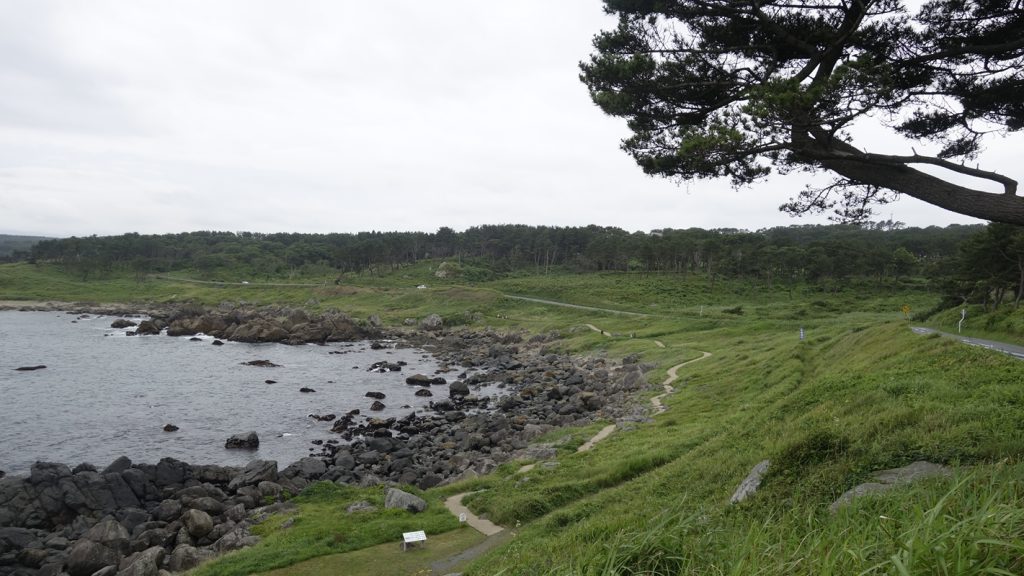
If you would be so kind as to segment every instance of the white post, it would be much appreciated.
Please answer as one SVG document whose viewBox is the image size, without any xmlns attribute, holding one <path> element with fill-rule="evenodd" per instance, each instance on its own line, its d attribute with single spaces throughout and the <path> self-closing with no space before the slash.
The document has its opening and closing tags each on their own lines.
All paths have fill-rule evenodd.
<svg viewBox="0 0 1024 576">
<path fill-rule="evenodd" d="M 966 316 L 966 310 L 964 307 L 961 312 L 961 318 L 959 322 L 958 323 L 958 334 L 961 333 L 962 325 L 965 320 Z"/>
<path fill-rule="evenodd" d="M 703 315 L 703 311 L 704 307 L 705 306 L 701 305 L 699 315 L 701 318 Z"/>
<path fill-rule="evenodd" d="M 799 337 L 801 341 L 805 339 L 805 332 L 803 327 L 800 327 L 799 333 Z"/>
</svg>

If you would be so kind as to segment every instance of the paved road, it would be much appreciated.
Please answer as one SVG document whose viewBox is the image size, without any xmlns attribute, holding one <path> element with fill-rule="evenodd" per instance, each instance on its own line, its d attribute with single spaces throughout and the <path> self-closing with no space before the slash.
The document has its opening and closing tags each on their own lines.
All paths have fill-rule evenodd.
<svg viewBox="0 0 1024 576">
<path fill-rule="evenodd" d="M 1010 355 L 1018 359 L 1024 360 L 1024 346 L 1017 345 L 977 338 L 971 338 L 943 332 L 929 328 L 921 327 L 912 327 L 911 330 L 918 334 L 929 334 L 936 333 L 948 337 L 956 339 L 968 345 L 977 346 L 1005 353 Z"/>
</svg>

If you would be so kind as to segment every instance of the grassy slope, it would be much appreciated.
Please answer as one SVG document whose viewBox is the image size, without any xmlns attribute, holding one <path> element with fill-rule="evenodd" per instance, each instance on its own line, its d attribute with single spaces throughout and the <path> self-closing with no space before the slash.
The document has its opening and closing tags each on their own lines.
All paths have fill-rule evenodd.
<svg viewBox="0 0 1024 576">
<path fill-rule="evenodd" d="M 1000 547 L 976 544 L 985 538 L 1024 539 L 1024 496 L 1019 482 L 1024 451 L 1024 365 L 1007 357 L 933 338 L 919 338 L 897 323 L 864 329 L 836 327 L 801 343 L 789 334 L 761 333 L 743 338 L 729 330 L 705 333 L 703 346 L 717 355 L 689 369 L 688 384 L 668 400 L 669 411 L 633 432 L 614 436 L 589 454 L 563 459 L 566 464 L 517 486 L 515 480 L 493 482 L 490 491 L 476 500 L 476 506 L 507 522 L 528 522 L 509 548 L 479 562 L 470 574 L 623 573 L 613 567 L 625 563 L 645 574 L 848 574 L 863 571 L 901 552 L 900 529 L 923 526 L 923 513 L 956 485 L 957 480 L 934 482 L 857 504 L 833 517 L 826 508 L 844 490 L 868 479 L 871 471 L 925 459 L 976 469 L 946 502 L 958 518 L 984 517 L 967 535 L 955 533 L 944 546 L 972 541 L 977 557 Z M 728 497 L 754 464 L 767 456 L 775 463 L 759 494 L 747 505 L 728 507 Z M 929 573 L 921 563 L 934 561 L 934 546 L 927 545 L 910 573 Z M 995 562 L 1007 568 L 1023 551 L 1001 549 L 1005 554 Z M 584 487 L 570 503 L 561 496 L 567 486 Z M 621 482 L 587 488 L 617 474 Z M 892 519 L 888 526 L 878 520 L 880 514 Z M 878 573 L 899 573 L 887 565 Z M 631 478 L 629 472 L 642 468 L 644 473 Z M 1005 514 L 987 518 L 993 509 Z"/>
<path fill-rule="evenodd" d="M 66 285 L 52 270 L 0 267 L 0 298 L 48 298 L 103 301 L 240 300 L 338 307 L 360 317 L 379 312 L 390 323 L 436 311 L 457 322 L 563 333 L 559 345 L 569 352 L 606 353 L 613 358 L 636 352 L 659 366 L 647 378 L 660 383 L 668 367 L 707 350 L 715 356 L 683 369 L 677 393 L 665 399 L 669 410 L 650 422 L 623 428 L 587 455 L 563 451 L 556 468 L 534 470 L 525 483 L 510 463 L 486 478 L 429 492 L 432 499 L 468 489 L 488 489 L 467 501 L 473 509 L 509 526 L 522 525 L 513 541 L 474 563 L 468 574 L 769 574 L 934 573 L 979 574 L 988 566 L 1024 573 L 1024 550 L 1003 544 L 1024 541 L 1024 464 L 1024 364 L 1008 357 L 941 339 L 912 335 L 898 310 L 904 303 L 922 311 L 934 302 L 928 294 L 857 289 L 835 294 L 785 290 L 759 291 L 742 284 L 721 284 L 712 291 L 705 279 L 662 276 L 587 275 L 522 276 L 469 287 L 433 278 L 426 264 L 382 277 L 351 277 L 344 286 L 317 288 L 214 287 L 162 281 L 139 284 L 127 279 Z M 858 502 L 833 516 L 826 508 L 841 492 L 869 478 L 873 470 L 903 465 L 920 458 L 957 466 L 953 479 L 931 481 Z M 728 497 L 755 463 L 768 457 L 774 464 L 757 497 L 739 506 L 727 506 Z M 648 313 L 641 318 L 546 306 L 501 297 L 501 292 L 567 300 L 582 304 Z M 589 321 L 617 335 L 610 339 L 581 326 Z M 266 553 L 273 556 L 289 547 L 268 539 Z M 342 498 L 311 515 L 329 515 L 344 503 Z M 796 337 L 800 326 L 808 330 L 805 342 Z M 247 573 L 237 568 L 215 573 Z M 727 312 L 741 305 L 743 314 Z M 654 347 L 655 337 L 668 347 Z"/>
</svg>

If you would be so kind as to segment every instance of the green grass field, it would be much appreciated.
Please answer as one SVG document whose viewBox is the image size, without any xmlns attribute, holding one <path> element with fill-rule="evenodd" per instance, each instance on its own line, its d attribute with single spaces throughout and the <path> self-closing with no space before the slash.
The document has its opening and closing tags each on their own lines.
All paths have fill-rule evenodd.
<svg viewBox="0 0 1024 576">
<path fill-rule="evenodd" d="M 556 575 L 1023 574 L 1024 563 L 1024 363 L 1003 354 L 912 333 L 901 309 L 906 304 L 915 312 L 931 309 L 939 297 L 921 289 L 898 292 L 864 283 L 835 292 L 710 282 L 701 277 L 614 274 L 517 276 L 483 282 L 433 278 L 429 262 L 381 276 L 347 276 L 342 283 L 311 287 L 217 286 L 170 280 L 115 278 L 79 283 L 48 267 L 0 265 L 0 300 L 64 300 L 102 302 L 284 303 L 317 309 L 338 308 L 360 318 L 376 313 L 391 324 L 437 312 L 451 325 L 560 333 L 556 347 L 573 354 L 604 354 L 613 359 L 634 353 L 657 367 L 647 374 L 651 390 L 637 400 L 646 403 L 671 366 L 711 351 L 712 356 L 681 369 L 675 393 L 664 399 L 667 411 L 646 422 L 625 423 L 590 452 L 576 454 L 573 448 L 600 427 L 553 432 L 546 440 L 571 435 L 555 466 L 518 474 L 519 463 L 508 463 L 489 476 L 425 493 L 435 511 L 443 497 L 463 491 L 483 490 L 465 500 L 470 508 L 515 531 L 514 539 L 461 568 L 465 574 Z M 353 499 L 380 497 L 339 488 L 300 496 L 300 518 L 288 532 L 277 530 L 285 519 L 272 519 L 260 528 L 265 542 L 202 567 L 196 574 L 249 574 L 292 566 L 291 574 L 378 574 L 372 563 L 339 560 L 363 549 L 390 559 L 387 544 L 408 518 L 386 515 L 345 524 L 344 507 Z M 842 493 L 883 469 L 905 465 L 920 459 L 952 466 L 955 474 L 863 498 L 833 514 L 827 508 Z M 987 314 L 972 310 L 975 334 L 1006 340 L 1018 339 L 1016 311 Z M 757 495 L 740 505 L 729 505 L 731 494 L 754 465 L 765 458 L 773 461 Z M 476 543 L 439 510 L 428 533 L 444 534 L 445 551 Z M 505 297 L 519 295 L 644 314 L 635 316 L 555 306 Z M 397 574 L 427 574 L 428 560 L 395 565 Z M 949 330 L 951 310 L 923 322 Z M 612 334 L 606 337 L 584 326 L 589 322 Z"/>
</svg>

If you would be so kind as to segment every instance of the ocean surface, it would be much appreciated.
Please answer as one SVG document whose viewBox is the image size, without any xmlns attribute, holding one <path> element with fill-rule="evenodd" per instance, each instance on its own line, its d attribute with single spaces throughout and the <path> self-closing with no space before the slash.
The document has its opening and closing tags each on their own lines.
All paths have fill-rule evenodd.
<svg viewBox="0 0 1024 576">
<path fill-rule="evenodd" d="M 439 365 L 426 351 L 408 348 L 371 350 L 368 342 L 294 346 L 227 342 L 222 346 L 212 346 L 213 337 L 191 342 L 188 337 L 126 336 L 124 330 L 109 328 L 115 317 L 73 315 L 60 312 L 0 312 L 0 469 L 8 474 L 25 474 L 36 460 L 76 464 L 87 461 L 101 469 L 123 454 L 136 462 L 154 463 L 167 455 L 191 463 L 243 465 L 253 458 L 278 460 L 280 468 L 310 453 L 311 440 L 339 437 L 329 431 L 332 423 L 313 420 L 309 414 L 343 414 L 358 407 L 362 415 L 403 416 L 426 406 L 431 399 L 414 396 L 417 387 L 404 384 L 405 377 L 417 373 L 434 375 Z M 262 440 L 258 450 L 226 450 L 223 445 L 229 435 L 254 430 Z M 401 372 L 379 373 L 366 371 L 373 362 L 382 361 L 408 363 Z M 373 399 L 364 396 L 370 390 L 386 393 L 383 412 L 369 412 Z M 251 360 L 268 360 L 282 367 L 272 368 L 241 365 Z M 45 365 L 45 370 L 17 371 L 17 367 Z M 447 387 L 434 387 L 436 397 L 447 398 Z M 179 426 L 178 432 L 163 432 L 165 423 Z M 312 393 L 300 393 L 302 386 L 316 390 Z M 450 381 L 456 373 L 443 375 Z"/>
</svg>

